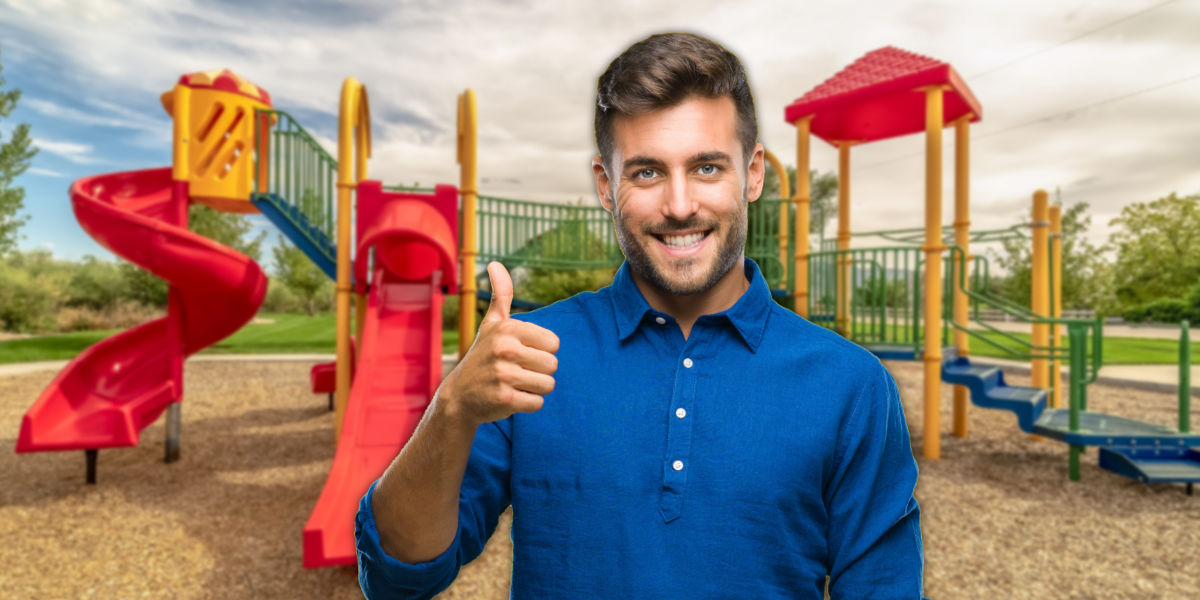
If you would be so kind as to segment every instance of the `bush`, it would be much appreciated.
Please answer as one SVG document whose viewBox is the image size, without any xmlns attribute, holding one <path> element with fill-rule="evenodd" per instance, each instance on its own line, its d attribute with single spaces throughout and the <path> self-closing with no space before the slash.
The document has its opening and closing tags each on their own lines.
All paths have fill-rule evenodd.
<svg viewBox="0 0 1200 600">
<path fill-rule="evenodd" d="M 129 298 L 129 289 L 119 266 L 115 263 L 98 259 L 89 255 L 84 257 L 82 264 L 70 265 L 70 270 L 74 272 L 65 291 L 66 295 L 65 304 L 70 307 L 80 307 L 100 311 L 115 306 L 120 300 Z"/>
<path fill-rule="evenodd" d="M 55 282 L 55 278 L 20 268 L 15 268 L 9 264 L 0 263 L 0 329 L 24 333 L 37 333 L 51 330 L 55 326 L 54 317 L 61 295 L 61 286 Z"/>
<path fill-rule="evenodd" d="M 150 307 L 128 300 L 121 299 L 108 306 L 98 310 L 87 307 L 62 307 L 55 317 L 56 331 L 77 331 L 115 329 L 125 329 L 133 327 L 165 315 L 165 311 L 160 308 Z"/>
<path fill-rule="evenodd" d="M 1158 298 L 1158 299 L 1139 305 L 1125 311 L 1123 318 L 1129 322 L 1141 322 L 1146 321 L 1176 324 L 1189 317 L 1189 308 L 1187 302 L 1180 298 Z"/>
<path fill-rule="evenodd" d="M 527 277 L 523 277 L 516 284 L 515 297 L 543 304 L 548 304 L 567 298 L 584 291 L 594 291 L 611 283 L 615 270 L 608 268 L 600 269 L 565 270 L 531 269 Z"/>
<path fill-rule="evenodd" d="M 68 265 L 54 259 L 48 251 L 10 252 L 0 264 L 0 329 L 25 333 L 38 333 L 52 330 L 55 324 L 54 315 L 62 301 L 69 276 Z"/>
<path fill-rule="evenodd" d="M 1200 281 L 1189 288 L 1185 296 L 1185 302 L 1187 306 L 1188 314 L 1188 318 L 1192 324 L 1200 324 Z"/>
<path fill-rule="evenodd" d="M 303 312 L 301 299 L 288 287 L 280 279 L 270 278 L 268 284 L 268 289 L 264 300 L 260 308 L 261 311 L 275 313 L 298 313 Z"/>
<path fill-rule="evenodd" d="M 457 330 L 458 326 L 459 310 L 460 299 L 458 295 L 447 295 L 445 297 L 442 309 L 442 326 L 444 330 Z"/>
</svg>

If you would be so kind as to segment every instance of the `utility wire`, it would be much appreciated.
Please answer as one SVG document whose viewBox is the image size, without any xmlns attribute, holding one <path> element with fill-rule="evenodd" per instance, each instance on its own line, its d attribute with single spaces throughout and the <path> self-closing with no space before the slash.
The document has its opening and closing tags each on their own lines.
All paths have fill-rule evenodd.
<svg viewBox="0 0 1200 600">
<path fill-rule="evenodd" d="M 971 135 L 971 141 L 981 140 L 1035 124 L 1053 120 L 1060 117 L 1070 115 L 1131 98 L 1168 87 L 1200 78 L 1200 72 L 1181 78 L 1139 89 L 1134 91 L 1056 113 L 1021 123 L 1016 124 L 980 135 Z M 916 152 L 860 166 L 859 169 L 868 169 L 919 156 L 923 156 L 924 152 Z"/>
<path fill-rule="evenodd" d="M 1127 21 L 1176 1 L 1177 0 L 1166 0 L 1159 3 L 1121 18 L 1084 32 L 1068 39 L 1018 57 L 1007 62 L 970 76 L 969 79 L 978 79 L 1033 57 L 1069 44 L 1103 30 Z"/>
</svg>

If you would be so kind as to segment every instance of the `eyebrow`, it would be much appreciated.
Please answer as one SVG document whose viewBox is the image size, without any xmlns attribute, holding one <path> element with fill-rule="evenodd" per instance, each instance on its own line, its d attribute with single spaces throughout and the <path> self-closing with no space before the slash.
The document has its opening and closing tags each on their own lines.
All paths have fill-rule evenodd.
<svg viewBox="0 0 1200 600">
<path fill-rule="evenodd" d="M 718 151 L 707 151 L 698 153 L 688 158 L 686 162 L 689 164 L 706 163 L 717 163 L 732 164 L 732 158 L 726 153 Z M 651 167 L 664 167 L 665 163 L 659 159 L 653 157 L 640 155 L 631 157 L 623 163 L 623 169 Z"/>
</svg>

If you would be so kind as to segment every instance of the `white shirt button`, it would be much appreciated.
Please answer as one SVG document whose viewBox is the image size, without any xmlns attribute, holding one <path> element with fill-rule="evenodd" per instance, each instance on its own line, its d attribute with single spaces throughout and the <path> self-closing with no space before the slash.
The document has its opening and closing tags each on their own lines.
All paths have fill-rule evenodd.
<svg viewBox="0 0 1200 600">
<path fill-rule="evenodd" d="M 680 419 L 683 419 L 686 415 L 687 413 L 685 409 L 681 407 L 680 407 L 675 411 L 675 415 Z"/>
<path fill-rule="evenodd" d="M 666 323 L 666 319 L 664 317 L 658 316 L 659 317 L 655 317 L 655 322 L 660 325 L 662 325 Z"/>
<path fill-rule="evenodd" d="M 694 364 L 693 360 L 689 357 L 690 358 L 685 358 L 683 361 L 683 366 L 686 368 L 691 368 Z"/>
<path fill-rule="evenodd" d="M 678 460 L 677 460 L 675 461 L 674 461 L 672 466 L 674 470 L 679 471 L 683 469 L 684 465 L 682 461 Z"/>
</svg>

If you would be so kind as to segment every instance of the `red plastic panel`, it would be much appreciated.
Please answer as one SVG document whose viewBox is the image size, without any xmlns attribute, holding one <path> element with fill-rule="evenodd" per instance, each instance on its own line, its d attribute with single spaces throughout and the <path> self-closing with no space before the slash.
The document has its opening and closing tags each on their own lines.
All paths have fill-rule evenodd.
<svg viewBox="0 0 1200 600">
<path fill-rule="evenodd" d="M 948 63 L 889 46 L 868 53 L 785 108 L 785 119 L 790 123 L 812 114 L 811 133 L 828 142 L 844 141 L 867 142 L 925 131 L 925 95 L 921 88 L 938 85 L 950 86 L 944 95 L 943 119 L 946 124 L 969 113 L 973 123 L 981 119 L 982 107 L 957 73 Z"/>
<path fill-rule="evenodd" d="M 171 283 L 167 316 L 131 329 L 101 341 L 79 354 L 60 372 L 25 414 L 16 445 L 17 452 L 101 448 L 137 445 L 139 433 L 182 396 L 182 365 L 185 357 L 232 334 L 252 318 L 265 296 L 267 280 L 258 265 L 245 255 L 186 230 L 187 184 L 172 181 L 170 168 L 101 175 L 77 180 L 70 190 L 76 216 L 84 230 L 109 250 Z"/>
</svg>

